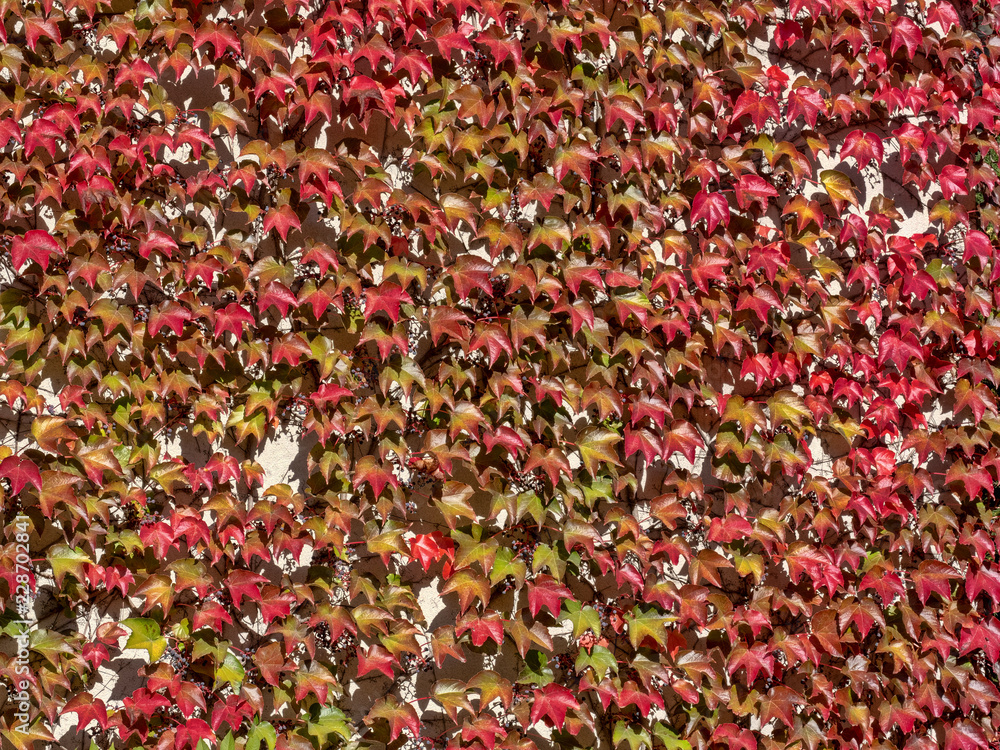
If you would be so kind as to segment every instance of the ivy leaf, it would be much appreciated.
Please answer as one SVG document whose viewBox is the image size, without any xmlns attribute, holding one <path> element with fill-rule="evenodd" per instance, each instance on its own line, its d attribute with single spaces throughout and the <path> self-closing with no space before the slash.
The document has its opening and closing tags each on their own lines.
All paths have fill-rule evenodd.
<svg viewBox="0 0 1000 750">
<path fill-rule="evenodd" d="M 911 575 L 920 601 L 925 604 L 935 592 L 946 601 L 951 600 L 951 580 L 962 580 L 963 575 L 950 566 L 942 562 L 933 560 L 924 560 Z"/>
<path fill-rule="evenodd" d="M 389 723 L 390 731 L 390 741 L 395 740 L 400 734 L 404 728 L 409 730 L 412 736 L 419 736 L 420 722 L 413 707 L 406 703 L 401 703 L 391 694 L 378 699 L 365 717 L 365 723 L 369 725 L 380 719 L 384 719 Z"/>
<path fill-rule="evenodd" d="M 434 499 L 434 504 L 440 511 L 446 523 L 450 529 L 454 529 L 458 524 L 459 518 L 465 518 L 475 521 L 478 517 L 475 510 L 469 501 L 476 492 L 472 487 L 457 481 L 449 481 L 444 483 L 440 498 Z"/>
<path fill-rule="evenodd" d="M 452 593 L 457 593 L 459 597 L 460 611 L 464 613 L 473 601 L 477 599 L 485 605 L 489 603 L 491 596 L 491 588 L 486 578 L 481 574 L 467 568 L 456 572 L 445 582 L 441 590 L 442 596 Z"/>
<path fill-rule="evenodd" d="M 535 689 L 529 721 L 533 724 L 544 718 L 556 728 L 561 728 L 565 725 L 567 711 L 576 711 L 580 707 L 572 692 L 563 686 L 555 684 L 550 684 L 541 689 Z"/>
<path fill-rule="evenodd" d="M 479 706 L 488 705 L 498 698 L 506 709 L 511 707 L 513 700 L 513 687 L 511 682 L 493 670 L 482 670 L 472 677 L 466 687 L 471 690 L 478 690 L 480 694 Z"/>
<path fill-rule="evenodd" d="M 397 659 L 384 648 L 377 644 L 364 651 L 359 647 L 357 652 L 358 666 L 358 677 L 363 676 L 374 670 L 380 671 L 392 680 L 394 677 L 394 667 L 397 663 Z"/>
<path fill-rule="evenodd" d="M 57 741 L 47 726 L 43 716 L 39 714 L 32 722 L 14 723 L 5 726 L 0 733 L 18 750 L 34 750 L 38 742 L 48 743 Z"/>
<path fill-rule="evenodd" d="M 639 648 L 647 638 L 661 646 L 665 643 L 666 636 L 665 625 L 669 622 L 669 618 L 652 610 L 643 611 L 637 606 L 633 610 L 630 616 L 625 620 L 628 625 L 628 635 L 633 648 Z"/>
<path fill-rule="evenodd" d="M 231 649 L 227 649 L 224 656 L 222 664 L 218 665 L 215 671 L 215 689 L 225 683 L 230 685 L 233 690 L 238 690 L 245 677 L 245 670 L 237 655 Z"/>
<path fill-rule="evenodd" d="M 294 209 L 288 203 L 283 203 L 274 208 L 268 210 L 264 217 L 262 230 L 266 234 L 275 229 L 283 242 L 287 242 L 288 235 L 291 229 L 301 229 L 301 221 Z"/>
<path fill-rule="evenodd" d="M 794 710 L 796 706 L 804 705 L 806 703 L 799 694 L 787 687 L 779 685 L 769 690 L 767 694 L 761 697 L 761 722 L 765 724 L 773 719 L 789 728 L 794 725 Z"/>
<path fill-rule="evenodd" d="M 86 581 L 85 568 L 93 562 L 79 547 L 72 548 L 62 544 L 56 544 L 48 551 L 47 558 L 57 585 L 62 586 L 67 573 L 72 574 L 79 582 Z"/>
<path fill-rule="evenodd" d="M 593 427 L 586 430 L 578 436 L 576 445 L 579 451 L 584 468 L 590 476 L 597 477 L 600 464 L 609 464 L 615 466 L 621 466 L 617 458 L 617 453 L 614 446 L 623 439 L 620 435 L 608 429 L 600 427 Z"/>
<path fill-rule="evenodd" d="M 277 734 L 275 728 L 268 722 L 256 722 L 251 725 L 248 733 L 245 746 L 246 750 L 261 750 L 261 743 L 265 743 L 269 750 L 275 750 L 277 739 Z"/>
<path fill-rule="evenodd" d="M 600 633 L 602 629 L 600 615 L 594 607 L 585 607 L 573 599 L 566 599 L 562 605 L 564 613 L 563 617 L 573 625 L 573 639 L 579 639 L 588 629 L 595 633 Z"/>
<path fill-rule="evenodd" d="M 728 227 L 730 219 L 730 210 L 726 197 L 720 193 L 708 193 L 701 191 L 695 195 L 692 202 L 691 223 L 704 219 L 707 227 L 707 234 L 711 235 L 720 224 Z"/>
<path fill-rule="evenodd" d="M 43 271 L 47 271 L 53 255 L 63 256 L 63 250 L 58 240 L 51 234 L 43 230 L 29 230 L 22 236 L 15 236 L 11 245 L 11 256 L 16 269 L 21 270 L 27 261 L 37 262 L 41 267 Z"/>
<path fill-rule="evenodd" d="M 626 743 L 631 750 L 640 750 L 643 748 L 652 748 L 652 741 L 649 730 L 640 726 L 638 727 L 624 721 L 618 721 L 615 725 L 612 736 L 612 740 L 616 747 Z"/>
<path fill-rule="evenodd" d="M 976 750 L 987 747 L 989 743 L 981 726 L 969 720 L 964 720 L 955 722 L 945 729 L 945 750 Z"/>
<path fill-rule="evenodd" d="M 365 484 L 370 485 L 375 496 L 379 497 L 387 484 L 397 488 L 399 483 L 393 472 L 380 465 L 373 456 L 364 456 L 357 464 L 354 472 L 353 485 L 356 490 Z"/>
<path fill-rule="evenodd" d="M 891 26 L 890 35 L 891 39 L 890 54 L 895 55 L 900 46 L 905 46 L 908 58 L 913 59 L 922 42 L 922 33 L 920 27 L 910 18 L 903 16 L 895 19 Z"/>
<path fill-rule="evenodd" d="M 225 581 L 225 585 L 231 596 L 233 602 L 236 607 L 240 607 L 244 597 L 260 603 L 262 599 L 260 584 L 267 582 L 267 578 L 259 574 L 246 570 L 233 570 Z"/>
<path fill-rule="evenodd" d="M 758 175 L 745 174 L 740 176 L 735 188 L 737 203 L 741 210 L 745 210 L 753 203 L 758 203 L 762 210 L 766 210 L 770 198 L 777 197 L 778 191 Z"/>
<path fill-rule="evenodd" d="M 431 307 L 429 318 L 429 322 L 431 337 L 435 345 L 439 344 L 442 338 L 446 335 L 458 342 L 467 341 L 472 330 L 472 320 L 466 315 L 460 311 L 444 305 Z M 468 328 L 462 327 L 467 324 Z"/>
<path fill-rule="evenodd" d="M 371 288 L 364 290 L 367 302 L 364 315 L 366 321 L 378 311 L 385 311 L 394 324 L 398 322 L 401 302 L 412 303 L 412 299 L 408 293 L 396 284 L 384 283 L 375 288 Z"/>
<path fill-rule="evenodd" d="M 465 710 L 473 717 L 476 713 L 468 697 L 468 686 L 460 680 L 444 679 L 436 682 L 433 689 L 433 699 L 441 704 L 447 714 L 453 722 L 458 723 L 458 710 Z M 485 700 L 481 703 L 485 706 Z"/>
<path fill-rule="evenodd" d="M 994 258 L 995 252 L 993 245 L 987 236 L 983 233 L 976 230 L 969 230 L 965 237 L 965 244 L 963 256 L 963 262 L 968 262 L 972 257 L 977 257 L 987 260 Z"/>
<path fill-rule="evenodd" d="M 850 157 L 854 158 L 860 168 L 863 169 L 874 160 L 878 166 L 882 164 L 884 153 L 882 141 L 877 134 L 860 130 L 853 130 L 845 139 L 839 155 L 843 159 Z"/>
<path fill-rule="evenodd" d="M 76 713 L 77 717 L 77 731 L 82 732 L 92 721 L 96 721 L 102 730 L 107 730 L 109 716 L 104 700 L 96 699 L 88 692 L 83 692 L 73 697 L 63 708 L 63 714 Z"/>
<path fill-rule="evenodd" d="M 838 213 L 843 213 L 845 202 L 858 207 L 854 184 L 848 176 L 837 170 L 823 170 L 820 174 L 820 179 L 833 204 L 834 208 Z"/>
<path fill-rule="evenodd" d="M 149 663 L 156 663 L 167 649 L 167 640 L 161 633 L 160 627 L 156 621 L 146 618 L 130 618 L 125 620 L 121 624 L 130 630 L 130 634 L 124 648 L 146 650 L 149 657 Z"/>
<path fill-rule="evenodd" d="M 238 128 L 242 129 L 244 132 L 248 132 L 247 122 L 241 113 L 230 102 L 217 102 L 209 111 L 210 124 L 209 125 L 209 132 L 213 132 L 221 127 L 224 128 L 230 137 L 235 137 Z"/>
<path fill-rule="evenodd" d="M 8 479 L 11 483 L 11 492 L 16 495 L 21 492 L 25 485 L 30 483 L 38 490 L 42 490 L 42 479 L 38 468 L 31 460 L 15 456 L 9 456 L 0 463 L 0 476 Z"/>
<path fill-rule="evenodd" d="M 435 531 L 428 534 L 420 534 L 415 536 L 409 545 L 410 555 L 419 561 L 426 572 L 435 562 L 443 557 L 454 560 L 455 542 L 439 531 Z"/>
<path fill-rule="evenodd" d="M 274 641 L 258 648 L 254 654 L 254 662 L 267 683 L 273 686 L 278 686 L 280 673 L 288 666 L 280 645 Z"/>
<path fill-rule="evenodd" d="M 967 171 L 963 168 L 956 165 L 948 165 L 943 167 L 939 179 L 939 183 L 945 200 L 951 200 L 954 195 L 964 195 L 968 194 L 968 190 L 966 186 L 968 175 Z"/>
<path fill-rule="evenodd" d="M 558 617 L 564 600 L 573 600 L 573 595 L 570 589 L 557 581 L 550 576 L 540 575 L 527 584 L 528 588 L 528 597 L 529 607 L 532 617 L 536 617 L 543 607 L 547 607 L 553 615 Z"/>
<path fill-rule="evenodd" d="M 309 717 L 306 723 L 306 733 L 316 737 L 321 746 L 325 746 L 330 735 L 335 734 L 345 741 L 351 739 L 353 727 L 347 717 L 339 708 L 314 704 L 310 708 Z"/>
</svg>

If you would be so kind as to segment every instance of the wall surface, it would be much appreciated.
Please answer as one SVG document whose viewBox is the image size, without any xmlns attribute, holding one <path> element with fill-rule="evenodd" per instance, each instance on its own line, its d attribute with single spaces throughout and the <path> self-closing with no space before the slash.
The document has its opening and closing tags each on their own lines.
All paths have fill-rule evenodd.
<svg viewBox="0 0 1000 750">
<path fill-rule="evenodd" d="M 1000 473 L 996 119 L 1000 117 L 999 22 L 989 2 L 550 2 L 131 0 L 0 5 L 0 174 L 0 471 L 4 529 L 0 734 L 15 747 L 271 750 L 626 748 L 637 750 L 817 750 L 821 747 L 976 750 L 996 745 L 1000 725 L 997 516 L 993 495 Z"/>
</svg>

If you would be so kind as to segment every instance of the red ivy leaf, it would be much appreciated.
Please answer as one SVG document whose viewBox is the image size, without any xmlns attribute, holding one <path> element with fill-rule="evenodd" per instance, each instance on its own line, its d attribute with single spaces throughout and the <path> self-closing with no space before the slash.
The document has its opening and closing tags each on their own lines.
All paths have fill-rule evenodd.
<svg viewBox="0 0 1000 750">
<path fill-rule="evenodd" d="M 38 490 L 42 490 L 42 479 L 38 467 L 30 460 L 14 456 L 9 456 L 0 463 L 0 476 L 8 479 L 11 483 L 11 492 L 15 495 L 21 491 L 26 484 L 30 483 Z"/>
<path fill-rule="evenodd" d="M 840 155 L 843 160 L 849 157 L 853 158 L 863 170 L 870 162 L 875 161 L 876 165 L 881 165 L 884 153 L 882 139 L 875 133 L 854 130 L 846 137 L 841 149 Z"/>
<path fill-rule="evenodd" d="M 42 267 L 43 271 L 47 271 L 53 255 L 62 255 L 63 251 L 59 242 L 48 232 L 41 230 L 30 230 L 23 236 L 14 237 L 11 249 L 12 260 L 15 268 L 21 270 L 27 260 L 36 262 Z"/>
<path fill-rule="evenodd" d="M 81 732 L 93 721 L 97 721 L 102 730 L 108 730 L 108 713 L 104 700 L 96 699 L 88 692 L 83 692 L 72 698 L 63 709 L 64 714 L 77 713 L 77 731 Z"/>
<path fill-rule="evenodd" d="M 735 188 L 737 202 L 741 210 L 745 210 L 753 203 L 757 203 L 761 206 L 762 210 L 766 210 L 769 198 L 776 197 L 779 193 L 773 186 L 757 175 L 748 173 L 740 176 Z"/>
<path fill-rule="evenodd" d="M 417 534 L 410 543 L 410 553 L 413 558 L 417 559 L 426 571 L 440 558 L 446 556 L 450 560 L 454 560 L 455 542 L 438 530 L 428 534 Z"/>
<path fill-rule="evenodd" d="M 900 46 L 905 46 L 911 60 L 922 43 L 922 32 L 919 26 L 910 18 L 903 16 L 895 19 L 890 25 L 891 46 L 890 53 L 895 55 Z"/>
<path fill-rule="evenodd" d="M 692 203 L 691 222 L 695 223 L 703 218 L 706 222 L 708 234 L 712 234 L 715 229 L 720 223 L 728 227 L 730 219 L 730 210 L 726 197 L 720 193 L 707 193 L 703 191 L 697 193 Z"/>
<path fill-rule="evenodd" d="M 985 260 L 993 259 L 995 253 L 995 249 L 988 237 L 984 233 L 977 230 L 969 230 L 965 238 L 965 244 L 963 256 L 963 262 L 967 262 L 974 257 L 979 257 Z"/>
<path fill-rule="evenodd" d="M 544 718 L 557 728 L 561 729 L 564 725 L 567 712 L 571 710 L 578 710 L 580 705 L 571 691 L 560 685 L 554 683 L 534 691 L 534 699 L 530 714 L 530 720 L 533 724 Z"/>
<path fill-rule="evenodd" d="M 575 601 L 571 590 L 548 575 L 540 575 L 527 584 L 529 608 L 532 617 L 537 617 L 543 607 L 548 608 L 554 616 L 559 616 L 563 600 Z"/>
</svg>

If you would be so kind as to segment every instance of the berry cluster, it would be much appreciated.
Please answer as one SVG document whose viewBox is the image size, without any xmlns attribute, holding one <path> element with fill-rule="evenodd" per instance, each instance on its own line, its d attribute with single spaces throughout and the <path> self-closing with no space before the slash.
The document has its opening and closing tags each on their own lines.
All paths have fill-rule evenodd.
<svg viewBox="0 0 1000 750">
<path fill-rule="evenodd" d="M 411 355 L 416 352 L 422 332 L 422 329 L 418 322 L 414 320 L 410 320 L 407 324 L 407 333 L 408 337 L 407 341 L 408 345 L 408 349 Z"/>
<path fill-rule="evenodd" d="M 432 482 L 433 478 L 428 474 L 424 472 L 413 472 L 408 479 L 400 480 L 400 486 L 406 490 L 413 490 L 418 489 Z M 416 512 L 416 506 L 412 501 L 408 501 L 407 506 L 407 512 Z"/>
<path fill-rule="evenodd" d="M 568 675 L 576 675 L 574 657 L 567 653 L 563 653 L 551 657 L 549 663 L 553 669 L 557 669 Z"/>
<path fill-rule="evenodd" d="M 518 472 L 513 474 L 510 478 L 511 486 L 511 490 L 518 494 L 525 492 L 533 492 L 540 495 L 544 492 L 545 485 L 541 472 L 535 471 L 533 472 Z"/>
<path fill-rule="evenodd" d="M 406 160 L 400 160 L 398 164 L 399 174 L 399 180 L 403 188 L 406 187 L 412 183 L 413 177 L 413 165 Z"/>
<path fill-rule="evenodd" d="M 946 244 L 945 258 L 952 267 L 957 269 L 964 265 L 963 258 L 963 252 L 960 244 L 953 242 L 947 245 Z"/>
<path fill-rule="evenodd" d="M 125 528 L 134 529 L 138 527 L 143 519 L 139 506 L 135 503 L 130 501 L 123 504 L 121 508 L 123 515 L 122 526 Z"/>
<path fill-rule="evenodd" d="M 319 265 L 314 261 L 310 260 L 305 262 L 297 263 L 294 267 L 294 272 L 297 279 L 309 279 L 318 280 L 323 276 L 320 272 Z"/>
<path fill-rule="evenodd" d="M 397 204 L 386 207 L 381 213 L 393 237 L 403 237 L 406 235 L 403 221 L 407 212 L 404 206 Z"/>
<path fill-rule="evenodd" d="M 364 297 L 358 297 L 349 289 L 345 289 L 342 294 L 343 300 L 343 309 L 346 315 L 353 317 L 364 313 L 366 305 L 366 301 Z"/>
<path fill-rule="evenodd" d="M 349 632 L 344 632 L 333 644 L 329 650 L 333 653 L 337 653 L 341 652 L 352 653 L 357 649 L 358 643 L 357 637 Z"/>
<path fill-rule="evenodd" d="M 532 694 L 532 690 L 529 685 L 518 682 L 513 685 L 512 693 L 513 697 L 512 704 L 517 705 L 530 699 Z"/>
<path fill-rule="evenodd" d="M 200 117 L 199 113 L 195 110 L 187 109 L 177 110 L 175 119 L 180 122 L 184 123 L 197 125 L 199 121 Z"/>
<path fill-rule="evenodd" d="M 613 615 L 620 618 L 623 613 L 621 609 L 614 604 L 615 599 L 610 599 L 606 601 L 602 600 L 596 600 L 590 603 L 598 613 L 602 630 L 608 628 L 610 623 L 610 617 Z"/>
<path fill-rule="evenodd" d="M 335 548 L 329 546 L 325 546 L 314 550 L 312 554 L 312 565 L 317 566 L 331 566 L 334 561 L 338 559 Z"/>
<path fill-rule="evenodd" d="M 443 747 L 445 744 L 438 739 L 426 737 L 422 735 L 408 737 L 407 741 L 402 745 L 401 750 L 432 750 Z"/>
<path fill-rule="evenodd" d="M 310 405 L 309 399 L 302 396 L 296 396 L 283 404 L 278 414 L 279 419 L 283 425 L 290 426 L 301 427 Z"/>
<path fill-rule="evenodd" d="M 168 184 L 173 185 L 186 186 L 186 178 L 184 177 L 175 170 L 171 170 L 168 172 L 166 171 L 163 173 Z"/>
<path fill-rule="evenodd" d="M 334 581 L 342 588 L 347 588 L 350 584 L 352 569 L 351 563 L 345 560 L 337 559 L 333 564 Z"/>
<path fill-rule="evenodd" d="M 996 686 L 1000 688 L 1000 678 L 995 667 L 995 663 L 991 660 L 987 658 L 986 654 L 980 649 L 978 649 L 972 653 L 972 663 L 976 671 Z"/>
<path fill-rule="evenodd" d="M 406 673 L 412 675 L 422 672 L 430 671 L 433 667 L 433 661 L 431 651 L 429 646 L 424 646 L 422 654 L 419 657 L 408 653 L 404 653 L 401 658 L 401 666 Z"/>
<path fill-rule="evenodd" d="M 428 423 L 425 412 L 410 406 L 406 411 L 406 420 L 403 432 L 403 435 L 412 434 L 420 438 L 425 433 Z"/>
<path fill-rule="evenodd" d="M 74 311 L 70 323 L 74 327 L 84 328 L 87 326 L 91 319 L 83 309 L 78 307 Z"/>
<path fill-rule="evenodd" d="M 258 215 L 251 223 L 250 230 L 254 238 L 258 241 L 263 240 L 263 215 Z"/>
<path fill-rule="evenodd" d="M 326 623 L 319 623 L 313 630 L 314 637 L 316 642 L 319 647 L 328 650 L 332 650 L 333 643 L 329 627 Z"/>
<path fill-rule="evenodd" d="M 510 278 L 509 274 L 504 273 L 491 278 L 492 295 L 494 300 L 502 299 L 507 293 Z"/>
<path fill-rule="evenodd" d="M 505 19 L 505 23 L 504 27 L 507 34 L 513 34 L 522 39 L 527 33 L 527 27 L 525 24 L 518 22 L 518 16 L 513 13 L 509 13 Z"/>
<path fill-rule="evenodd" d="M 520 201 L 520 182 L 512 188 L 510 199 L 510 207 L 507 213 L 506 219 L 508 222 L 519 223 L 523 218 L 523 212 Z"/>
<path fill-rule="evenodd" d="M 535 551 L 539 545 L 538 540 L 526 539 L 516 539 L 511 542 L 511 549 L 515 554 L 515 558 L 521 559 L 525 563 L 530 566 L 534 557 Z"/>
<path fill-rule="evenodd" d="M 142 516 L 140 523 L 141 526 L 145 526 L 157 523 L 164 520 L 162 514 L 158 512 L 153 513 L 148 513 Z"/>
<path fill-rule="evenodd" d="M 700 524 L 687 522 L 681 525 L 681 536 L 693 550 L 700 550 L 704 548 L 706 540 L 705 531 Z"/>
<path fill-rule="evenodd" d="M 378 371 L 373 360 L 359 350 L 356 352 L 351 371 L 352 377 L 358 382 L 361 387 L 366 387 L 373 391 L 379 391 L 379 376 Z"/>
<path fill-rule="evenodd" d="M 495 318 L 498 314 L 498 309 L 495 301 L 493 297 L 484 296 L 480 296 L 477 300 L 475 308 L 475 317 L 479 319 L 486 318 Z"/>
<path fill-rule="evenodd" d="M 167 648 L 164 654 L 165 659 L 173 668 L 176 674 L 183 675 L 190 666 L 190 660 L 177 648 L 172 646 Z"/>
<path fill-rule="evenodd" d="M 187 402 L 181 399 L 175 394 L 172 393 L 164 402 L 164 406 L 168 420 L 181 419 L 188 416 L 191 410 L 191 405 Z"/>
<path fill-rule="evenodd" d="M 277 185 L 280 178 L 284 178 L 287 174 L 286 170 L 280 168 L 275 164 L 271 163 L 267 167 L 264 172 L 267 185 L 272 188 Z"/>
</svg>

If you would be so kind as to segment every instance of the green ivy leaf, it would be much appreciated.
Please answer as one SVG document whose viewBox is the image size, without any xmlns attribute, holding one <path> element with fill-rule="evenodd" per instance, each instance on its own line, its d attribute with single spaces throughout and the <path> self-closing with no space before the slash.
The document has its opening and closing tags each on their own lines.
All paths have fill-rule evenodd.
<svg viewBox="0 0 1000 750">
<path fill-rule="evenodd" d="M 151 664 L 158 661 L 167 648 L 167 640 L 161 633 L 160 625 L 154 620 L 147 618 L 130 618 L 123 621 L 122 625 L 126 627 L 131 631 L 125 646 L 127 648 L 146 650 Z"/>
</svg>

